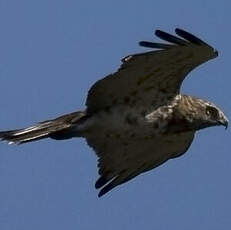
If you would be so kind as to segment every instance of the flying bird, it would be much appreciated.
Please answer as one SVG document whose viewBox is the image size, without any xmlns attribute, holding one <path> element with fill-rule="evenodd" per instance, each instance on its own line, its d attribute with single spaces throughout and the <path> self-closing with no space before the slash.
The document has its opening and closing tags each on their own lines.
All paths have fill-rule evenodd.
<svg viewBox="0 0 231 230">
<path fill-rule="evenodd" d="M 185 95 L 180 93 L 181 84 L 189 72 L 201 64 L 217 57 L 218 53 L 215 49 L 195 36 L 181 29 L 176 28 L 175 32 L 178 37 L 159 30 L 155 30 L 155 35 L 168 43 L 161 43 L 142 41 L 138 45 L 149 48 L 156 49 L 148 52 L 130 55 L 122 59 L 122 64 L 117 71 L 96 82 L 90 89 L 87 97 L 85 110 L 71 113 L 54 119 L 41 122 L 34 126 L 27 128 L 0 132 L 0 138 L 11 143 L 20 144 L 46 138 L 61 140 L 77 137 L 85 138 L 89 146 L 93 148 L 98 157 L 99 178 L 95 184 L 96 189 L 100 189 L 99 197 L 116 187 L 149 170 L 153 169 L 171 159 L 179 157 L 187 151 L 193 141 L 196 131 L 207 127 L 223 125 L 227 128 L 228 120 L 222 111 L 213 103 L 193 96 Z"/>
</svg>

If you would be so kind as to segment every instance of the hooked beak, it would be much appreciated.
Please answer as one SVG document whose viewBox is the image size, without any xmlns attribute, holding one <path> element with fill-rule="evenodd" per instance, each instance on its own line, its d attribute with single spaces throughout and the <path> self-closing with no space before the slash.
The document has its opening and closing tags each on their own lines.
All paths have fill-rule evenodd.
<svg viewBox="0 0 231 230">
<path fill-rule="evenodd" d="M 219 121 L 219 124 L 224 126 L 226 130 L 228 127 L 229 120 L 225 117 L 223 119 Z"/>
</svg>

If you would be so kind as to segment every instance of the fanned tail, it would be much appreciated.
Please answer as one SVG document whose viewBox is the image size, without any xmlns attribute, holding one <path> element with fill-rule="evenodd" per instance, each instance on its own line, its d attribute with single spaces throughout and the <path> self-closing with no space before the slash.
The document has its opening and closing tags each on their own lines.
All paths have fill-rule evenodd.
<svg viewBox="0 0 231 230">
<path fill-rule="evenodd" d="M 85 112 L 75 112 L 57 118 L 52 120 L 48 120 L 40 123 L 37 125 L 22 129 L 13 130 L 0 132 L 0 139 L 4 141 L 6 141 L 10 144 L 20 144 L 37 140 L 50 137 L 50 138 L 62 140 L 60 139 L 66 139 L 71 138 L 75 136 L 77 136 L 73 129 L 78 121 L 85 116 Z"/>
</svg>

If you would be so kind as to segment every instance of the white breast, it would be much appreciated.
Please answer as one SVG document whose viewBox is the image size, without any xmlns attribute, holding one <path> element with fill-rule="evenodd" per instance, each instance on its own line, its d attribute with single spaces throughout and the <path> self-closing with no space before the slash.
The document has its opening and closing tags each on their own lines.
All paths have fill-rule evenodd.
<svg viewBox="0 0 231 230">
<path fill-rule="evenodd" d="M 147 112 L 142 109 L 133 108 L 126 106 L 115 106 L 109 110 L 105 110 L 98 113 L 86 120 L 86 122 L 76 128 L 82 133 L 82 137 L 88 137 L 97 135 L 103 137 L 113 136 L 117 136 L 120 138 L 126 137 L 141 138 L 155 136 L 159 134 L 163 128 L 167 123 L 163 119 L 159 120 L 158 117 L 155 121 L 154 116 L 155 111 L 147 114 Z"/>
</svg>

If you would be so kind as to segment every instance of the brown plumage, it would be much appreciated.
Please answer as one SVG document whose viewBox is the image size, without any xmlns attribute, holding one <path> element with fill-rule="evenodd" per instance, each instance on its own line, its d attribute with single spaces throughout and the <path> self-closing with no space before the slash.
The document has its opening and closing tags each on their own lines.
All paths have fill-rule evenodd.
<svg viewBox="0 0 231 230">
<path fill-rule="evenodd" d="M 180 37 L 174 36 L 160 30 L 156 30 L 156 35 L 170 44 L 166 44 L 141 41 L 140 45 L 145 47 L 154 48 L 160 50 L 138 54 L 130 55 L 122 59 L 122 64 L 118 71 L 96 82 L 89 91 L 86 103 L 87 107 L 86 111 L 68 114 L 55 119 L 42 122 L 37 125 L 24 129 L 0 132 L 0 138 L 9 142 L 19 144 L 49 137 L 53 139 L 60 140 L 75 137 L 84 137 L 99 157 L 98 163 L 100 178 L 96 181 L 95 188 L 100 189 L 99 196 L 103 195 L 118 185 L 124 183 L 140 174 L 156 167 L 170 159 L 178 157 L 185 153 L 192 143 L 196 131 L 211 126 L 222 125 L 227 127 L 228 120 L 220 109 L 212 103 L 195 97 L 180 94 L 180 87 L 187 74 L 197 66 L 218 56 L 218 52 L 208 44 L 191 34 L 180 29 L 175 29 L 176 34 Z"/>
</svg>

